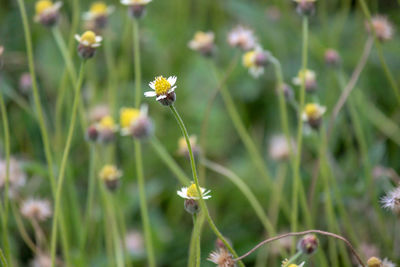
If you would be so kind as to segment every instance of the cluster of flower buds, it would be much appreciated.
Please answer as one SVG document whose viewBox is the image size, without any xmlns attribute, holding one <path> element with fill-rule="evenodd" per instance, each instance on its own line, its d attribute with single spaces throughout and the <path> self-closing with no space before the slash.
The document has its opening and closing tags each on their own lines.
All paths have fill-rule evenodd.
<svg viewBox="0 0 400 267">
<path fill-rule="evenodd" d="M 106 27 L 108 23 L 108 18 L 110 14 L 114 11 L 114 7 L 112 6 L 107 6 L 104 2 L 100 1 L 98 2 L 94 2 L 91 6 L 88 12 L 84 13 L 83 17 L 86 22 L 86 28 L 96 32 L 100 31 Z"/>
<path fill-rule="evenodd" d="M 121 0 L 121 4 L 128 6 L 129 10 L 130 13 L 133 18 L 138 19 L 144 16 L 146 9 L 146 5 L 150 3 L 153 0 Z"/>
<path fill-rule="evenodd" d="M 122 173 L 116 166 L 112 165 L 105 165 L 101 170 L 99 174 L 99 178 L 104 182 L 107 188 L 111 191 L 115 191 L 118 187 L 120 183 L 120 178 L 122 177 Z"/>
<path fill-rule="evenodd" d="M 312 128 L 318 130 L 321 124 L 323 115 L 326 111 L 326 107 L 321 106 L 318 104 L 314 103 L 310 103 L 305 105 L 304 112 L 303 110 L 302 117 L 303 121 L 307 122 Z"/>
<path fill-rule="evenodd" d="M 300 15 L 305 16 L 309 16 L 314 14 L 315 12 L 315 4 L 316 0 L 293 0 L 296 4 L 296 10 Z"/>
<path fill-rule="evenodd" d="M 79 43 L 78 48 L 78 52 L 81 57 L 85 60 L 92 58 L 95 54 L 98 47 L 101 45 L 102 37 L 97 35 L 92 31 L 86 31 L 85 33 L 81 35 L 81 36 L 77 34 L 76 33 L 75 38 Z"/>
<path fill-rule="evenodd" d="M 58 2 L 54 3 L 52 1 L 48 0 L 41 0 L 36 3 L 35 10 L 36 11 L 34 20 L 40 23 L 45 26 L 51 27 L 55 25 L 59 19 L 60 15 L 59 10 L 62 6 L 62 2 Z"/>
<path fill-rule="evenodd" d="M 215 51 L 215 46 L 214 42 L 215 36 L 213 32 L 205 32 L 199 31 L 195 33 L 194 37 L 188 44 L 189 48 L 195 51 L 201 52 L 200 53 L 204 56 L 209 57 L 213 56 L 213 55 Z"/>
</svg>

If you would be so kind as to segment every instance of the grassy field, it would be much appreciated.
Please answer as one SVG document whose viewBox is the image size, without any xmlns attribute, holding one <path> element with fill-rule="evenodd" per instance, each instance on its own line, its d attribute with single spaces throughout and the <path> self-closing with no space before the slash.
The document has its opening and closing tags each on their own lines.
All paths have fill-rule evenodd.
<svg viewBox="0 0 400 267">
<path fill-rule="evenodd" d="M 97 2 L 74 0 L 60 2 L 25 0 L 0 0 L 0 220 L 0 263 L 4 266 L 100 266 L 191 266 L 306 266 L 329 267 L 344 266 L 393 267 L 400 262 L 400 57 L 400 1 L 396 0 L 218 0 L 130 0 Z"/>
</svg>

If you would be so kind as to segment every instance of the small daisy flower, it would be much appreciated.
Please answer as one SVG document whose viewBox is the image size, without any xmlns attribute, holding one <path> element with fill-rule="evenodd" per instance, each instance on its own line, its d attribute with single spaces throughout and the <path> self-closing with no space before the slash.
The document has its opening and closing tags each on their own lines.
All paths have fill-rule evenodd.
<svg viewBox="0 0 400 267">
<path fill-rule="evenodd" d="M 96 124 L 96 128 L 98 132 L 98 141 L 106 143 L 113 141 L 115 137 L 115 132 L 119 131 L 118 130 L 118 127 L 115 122 L 113 118 L 109 115 L 105 116 Z"/>
<path fill-rule="evenodd" d="M 90 7 L 89 11 L 84 13 L 83 18 L 83 19 L 87 21 L 87 28 L 95 30 L 99 30 L 105 28 L 107 24 L 108 20 L 108 16 L 114 11 L 114 7 L 112 6 L 107 6 L 104 2 L 100 1 L 96 2 L 94 2 Z"/>
<path fill-rule="evenodd" d="M 285 136 L 283 135 L 275 135 L 270 139 L 269 144 L 269 148 L 268 153 L 271 158 L 276 161 L 284 161 L 289 159 L 290 155 L 290 146 L 286 140 Z M 295 149 L 295 144 L 294 140 L 291 140 L 292 150 L 294 153 Z"/>
<path fill-rule="evenodd" d="M 307 16 L 313 15 L 315 12 L 315 4 L 316 0 L 293 0 L 297 5 L 296 10 L 300 15 Z"/>
<path fill-rule="evenodd" d="M 95 53 L 97 48 L 101 46 L 102 37 L 97 35 L 92 31 L 87 31 L 82 35 L 81 36 L 77 34 L 75 35 L 75 39 L 79 42 L 78 51 L 80 56 L 84 59 L 88 59 L 93 57 Z"/>
<path fill-rule="evenodd" d="M 220 248 L 217 250 L 212 252 L 207 259 L 207 260 L 212 262 L 216 264 L 219 267 L 233 267 L 235 266 L 235 262 L 233 259 L 232 255 L 224 248 Z"/>
<path fill-rule="evenodd" d="M 397 187 L 397 188 L 389 192 L 386 196 L 381 199 L 382 206 L 383 208 L 392 210 L 392 212 L 396 214 L 400 214 L 400 187 Z"/>
<path fill-rule="evenodd" d="M 177 194 L 181 197 L 185 199 L 189 199 L 198 200 L 200 199 L 200 195 L 197 189 L 196 184 L 192 183 L 189 187 L 184 187 L 179 191 L 177 191 Z M 204 199 L 208 199 L 212 197 L 209 195 L 211 191 L 204 188 L 200 188 L 202 197 Z"/>
<path fill-rule="evenodd" d="M 316 77 L 316 73 L 313 71 L 309 69 L 304 70 L 306 71 L 301 70 L 299 71 L 297 76 L 293 78 L 292 82 L 293 82 L 294 85 L 301 86 L 302 82 L 303 78 L 304 79 L 306 91 L 310 92 L 314 91 L 317 87 Z"/>
<path fill-rule="evenodd" d="M 391 40 L 393 37 L 394 31 L 393 26 L 390 22 L 386 16 L 379 15 L 372 17 L 372 25 L 375 32 L 377 38 L 382 42 Z M 370 25 L 367 21 L 366 24 L 367 31 L 371 33 Z"/>
<path fill-rule="evenodd" d="M 146 5 L 150 3 L 153 0 L 121 0 L 121 4 L 129 7 L 129 11 L 132 17 L 137 19 L 142 17 L 144 15 L 145 11 Z"/>
<path fill-rule="evenodd" d="M 59 10 L 62 6 L 62 2 L 57 2 L 53 3 L 52 1 L 48 0 L 41 0 L 36 2 L 35 9 L 35 16 L 34 18 L 35 22 L 38 22 L 45 26 L 54 26 L 57 22 L 59 18 L 60 14 L 59 15 Z"/>
<path fill-rule="evenodd" d="M 120 179 L 122 176 L 122 172 L 114 165 L 106 165 L 100 170 L 99 177 L 106 185 L 107 187 L 110 191 L 113 191 L 118 187 Z"/>
<path fill-rule="evenodd" d="M 52 216 L 52 211 L 50 203 L 48 200 L 32 199 L 28 199 L 23 202 L 20 209 L 22 215 L 27 218 L 39 221 L 44 221 L 46 220 Z"/>
<path fill-rule="evenodd" d="M 184 156 L 188 158 L 190 158 L 190 156 L 187 145 L 186 140 L 184 137 L 180 137 L 178 141 L 178 154 Z M 196 157 L 198 157 L 200 153 L 200 149 L 197 143 L 197 136 L 193 135 L 189 137 L 189 142 L 190 142 L 193 154 Z"/>
<path fill-rule="evenodd" d="M 320 105 L 315 103 L 308 103 L 310 104 L 306 104 L 304 110 L 302 114 L 302 119 L 308 123 L 312 128 L 317 129 L 318 129 L 321 123 L 323 114 L 326 112 L 326 107 Z"/>
<path fill-rule="evenodd" d="M 256 47 L 257 41 L 252 30 L 239 25 L 232 30 L 231 31 L 228 35 L 228 41 L 229 45 L 233 47 L 237 47 L 245 51 L 247 51 L 252 49 Z"/>
<path fill-rule="evenodd" d="M 205 56 L 212 56 L 215 47 L 214 42 L 215 36 L 213 32 L 205 32 L 200 31 L 196 32 L 193 39 L 188 43 L 188 47 L 193 50 L 199 52 Z"/>
<path fill-rule="evenodd" d="M 243 55 L 242 60 L 243 66 L 249 69 L 249 73 L 254 77 L 257 78 L 264 73 L 264 67 L 268 64 L 269 52 L 263 50 L 260 46 L 256 46 L 256 48 L 252 50 L 248 51 Z"/>
<path fill-rule="evenodd" d="M 167 79 L 162 76 L 157 76 L 154 81 L 150 82 L 149 85 L 154 91 L 148 91 L 143 94 L 147 97 L 156 97 L 156 100 L 160 102 L 162 104 L 168 106 L 172 105 L 175 102 L 176 98 L 175 90 L 177 87 L 175 85 L 177 78 L 176 76 L 171 76 Z"/>
<path fill-rule="evenodd" d="M 144 139 L 149 137 L 153 132 L 153 124 L 151 120 L 148 116 L 148 109 L 147 105 L 142 105 L 140 109 L 130 108 L 122 108 L 120 111 L 120 115 L 121 135 L 130 135 L 136 138 L 140 139 Z"/>
</svg>

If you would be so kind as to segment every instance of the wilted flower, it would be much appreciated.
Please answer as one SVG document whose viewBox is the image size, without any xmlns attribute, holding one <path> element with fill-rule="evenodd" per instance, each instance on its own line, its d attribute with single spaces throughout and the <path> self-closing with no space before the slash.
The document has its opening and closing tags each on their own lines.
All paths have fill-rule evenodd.
<svg viewBox="0 0 400 267">
<path fill-rule="evenodd" d="M 242 60 L 243 66 L 249 69 L 249 73 L 254 77 L 257 78 L 264 73 L 264 68 L 268 63 L 269 58 L 270 56 L 269 52 L 263 50 L 260 46 L 256 46 L 253 50 L 248 51 L 243 55 Z"/>
<path fill-rule="evenodd" d="M 187 145 L 186 140 L 184 137 L 180 137 L 178 141 L 178 154 L 181 155 L 186 156 L 184 157 L 190 158 L 190 156 Z M 200 148 L 197 144 L 197 136 L 193 135 L 189 137 L 189 141 L 192 149 L 193 155 L 196 157 L 198 157 L 200 153 Z"/>
<path fill-rule="evenodd" d="M 205 56 L 212 56 L 215 47 L 214 45 L 214 41 L 215 37 L 213 32 L 205 32 L 199 31 L 195 33 L 194 37 L 188 44 L 189 48 L 195 51 L 199 52 Z"/>
<path fill-rule="evenodd" d="M 386 196 L 381 199 L 381 201 L 383 208 L 389 209 L 392 210 L 393 213 L 398 214 L 400 213 L 400 187 L 398 187 L 393 190 L 389 192 Z"/>
<path fill-rule="evenodd" d="M 310 92 L 315 90 L 317 86 L 316 77 L 316 73 L 313 71 L 308 69 L 304 70 L 306 71 L 300 70 L 297 76 L 293 78 L 293 84 L 298 85 L 296 86 L 301 86 L 303 80 L 304 78 L 305 86 L 306 90 Z"/>
<path fill-rule="evenodd" d="M 326 107 L 320 106 L 319 104 L 313 103 L 308 103 L 310 104 L 306 104 L 304 110 L 302 114 L 302 119 L 308 123 L 312 128 L 317 129 L 319 128 L 322 118 L 323 115 L 326 111 Z"/>
<path fill-rule="evenodd" d="M 9 172 L 9 180 L 10 190 L 15 190 L 25 185 L 26 181 L 26 175 L 22 169 L 21 168 L 20 163 L 16 160 L 12 158 L 10 159 Z M 6 160 L 0 160 L 0 188 L 1 188 L 5 185 L 6 179 Z"/>
<path fill-rule="evenodd" d="M 84 13 L 83 17 L 87 22 L 87 28 L 91 29 L 92 30 L 100 30 L 106 27 L 108 20 L 108 16 L 114 11 L 114 7 L 112 6 L 107 6 L 104 2 L 100 1 L 99 2 L 95 2 L 91 4 L 90 9 L 89 11 Z"/>
<path fill-rule="evenodd" d="M 304 254 L 309 255 L 313 254 L 317 250 L 319 243 L 318 238 L 313 234 L 310 234 L 306 235 L 302 238 L 299 241 L 296 248 Z"/>
<path fill-rule="evenodd" d="M 312 15 L 314 14 L 315 10 L 315 4 L 316 0 L 292 0 L 297 3 L 296 11 L 301 15 L 307 16 Z"/>
<path fill-rule="evenodd" d="M 168 106 L 172 105 L 175 102 L 176 98 L 175 90 L 177 87 L 175 85 L 177 78 L 176 76 L 171 76 L 167 79 L 162 76 L 157 76 L 154 81 L 150 82 L 149 85 L 154 91 L 148 91 L 143 94 L 147 97 L 152 97 L 156 96 L 156 100 L 160 102 L 162 104 Z"/>
<path fill-rule="evenodd" d="M 146 5 L 152 1 L 153 0 L 121 0 L 121 4 L 125 5 L 129 7 L 130 14 L 135 18 L 141 18 L 144 14 Z"/>
<path fill-rule="evenodd" d="M 340 57 L 339 53 L 336 50 L 332 49 L 327 49 L 324 55 L 325 63 L 330 66 L 335 66 L 339 65 L 341 60 Z"/>
<path fill-rule="evenodd" d="M 237 47 L 245 51 L 253 49 L 256 46 L 257 42 L 252 30 L 249 29 L 239 25 L 232 30 L 231 31 L 228 35 L 228 41 L 229 45 L 233 47 Z"/>
<path fill-rule="evenodd" d="M 116 166 L 112 165 L 106 165 L 100 170 L 99 177 L 106 185 L 107 187 L 110 191 L 113 191 L 118 187 L 120 179 L 122 176 L 122 172 L 119 170 L 118 170 Z"/>
<path fill-rule="evenodd" d="M 377 38 L 382 42 L 391 40 L 393 36 L 394 30 L 393 31 L 393 26 L 385 16 L 378 15 L 373 17 L 371 22 L 375 33 Z M 368 21 L 367 20 L 366 25 L 367 31 L 371 33 L 370 25 Z"/>
<path fill-rule="evenodd" d="M 382 263 L 380 259 L 376 257 L 372 257 L 368 259 L 367 264 L 368 267 L 381 267 L 381 263 Z"/>
<path fill-rule="evenodd" d="M 227 249 L 223 248 L 218 248 L 217 250 L 211 253 L 207 259 L 208 260 L 214 263 L 219 267 L 231 267 L 235 266 L 235 263 L 232 256 Z"/>
<path fill-rule="evenodd" d="M 185 199 L 191 199 L 198 200 L 200 199 L 200 195 L 198 191 L 195 183 L 193 183 L 188 187 L 184 187 L 179 191 L 177 191 L 177 194 L 181 197 Z M 201 193 L 203 199 L 208 199 L 212 197 L 208 194 L 212 191 L 200 187 Z"/>
<path fill-rule="evenodd" d="M 101 36 L 97 36 L 93 31 L 87 31 L 81 36 L 77 34 L 75 35 L 75 39 L 79 42 L 78 49 L 79 55 L 84 59 L 88 59 L 93 57 L 95 53 L 97 48 L 101 45 L 102 38 Z"/>
<path fill-rule="evenodd" d="M 95 126 L 95 127 L 97 131 L 97 141 L 101 142 L 106 143 L 113 141 L 115 137 L 115 133 L 118 129 L 118 127 L 115 122 L 113 118 L 109 115 L 107 115 L 102 118 Z"/>
<path fill-rule="evenodd" d="M 139 255 L 144 253 L 144 242 L 143 237 L 141 232 L 135 230 L 131 230 L 126 234 L 125 239 L 125 244 L 127 249 L 130 254 L 135 255 Z"/>
<path fill-rule="evenodd" d="M 269 151 L 269 156 L 274 160 L 279 161 L 283 161 L 289 159 L 290 155 L 290 151 L 291 149 L 293 153 L 295 149 L 295 144 L 293 140 L 291 140 L 291 148 L 287 141 L 284 135 L 276 135 L 271 138 L 269 142 L 269 148 L 268 153 Z"/>
<path fill-rule="evenodd" d="M 35 9 L 35 15 L 34 19 L 35 21 L 40 23 L 45 26 L 54 26 L 57 22 L 59 18 L 59 10 L 62 6 L 62 2 L 57 2 L 53 3 L 52 1 L 48 0 L 41 0 L 36 2 Z"/>
<path fill-rule="evenodd" d="M 24 201 L 23 202 L 20 209 L 23 216 L 29 219 L 37 220 L 38 221 L 44 221 L 51 217 L 52 215 L 52 211 L 50 203 L 48 200 L 33 199 L 29 199 Z"/>
<path fill-rule="evenodd" d="M 147 105 L 142 105 L 140 109 L 130 108 L 122 108 L 120 111 L 120 115 L 121 135 L 130 135 L 134 137 L 139 139 L 143 139 L 147 138 L 152 134 L 153 130 L 153 124 L 151 120 L 148 116 L 148 110 Z"/>
</svg>

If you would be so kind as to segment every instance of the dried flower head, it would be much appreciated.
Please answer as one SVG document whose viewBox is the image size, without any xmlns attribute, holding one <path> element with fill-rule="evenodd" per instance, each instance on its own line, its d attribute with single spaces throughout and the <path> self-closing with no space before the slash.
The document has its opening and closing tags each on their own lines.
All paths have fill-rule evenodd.
<svg viewBox="0 0 400 267">
<path fill-rule="evenodd" d="M 315 4 L 316 0 L 293 0 L 297 5 L 296 10 L 298 13 L 299 14 L 303 16 L 309 16 L 314 14 L 315 12 Z"/>
<path fill-rule="evenodd" d="M 16 190 L 21 187 L 25 185 L 26 181 L 26 175 L 24 171 L 22 169 L 20 164 L 16 159 L 12 158 L 10 159 L 9 172 L 9 182 L 10 190 Z M 0 160 L 0 189 L 5 185 L 6 179 L 6 160 Z"/>
<path fill-rule="evenodd" d="M 185 199 L 191 199 L 198 200 L 200 199 L 200 195 L 197 189 L 196 184 L 192 183 L 189 187 L 184 187 L 179 191 L 177 191 L 177 194 L 181 197 Z M 209 195 L 211 191 L 204 188 L 200 187 L 201 193 L 203 199 L 207 199 L 211 198 L 211 195 Z"/>
<path fill-rule="evenodd" d="M 334 49 L 327 49 L 324 55 L 325 63 L 330 66 L 338 66 L 340 63 L 341 59 L 339 53 Z"/>
<path fill-rule="evenodd" d="M 252 50 L 248 51 L 243 55 L 242 60 L 243 66 L 249 69 L 249 73 L 254 77 L 257 78 L 264 73 L 264 68 L 268 63 L 270 55 L 269 51 L 265 51 L 261 48 L 262 47 L 258 45 Z"/>
<path fill-rule="evenodd" d="M 100 170 L 99 177 L 106 185 L 107 187 L 110 191 L 113 191 L 118 187 L 120 179 L 122 176 L 122 172 L 114 165 L 106 165 Z"/>
<path fill-rule="evenodd" d="M 150 3 L 153 0 L 121 0 L 121 4 L 129 7 L 129 11 L 132 17 L 137 19 L 142 17 L 144 15 L 145 11 L 146 5 Z"/>
<path fill-rule="evenodd" d="M 103 29 L 106 27 L 108 20 L 108 16 L 114 11 L 114 7 L 112 6 L 107 6 L 106 3 L 102 2 L 103 1 L 99 1 L 91 4 L 89 11 L 84 13 L 83 18 L 87 23 L 87 28 L 96 31 Z"/>
<path fill-rule="evenodd" d="M 52 211 L 50 203 L 48 200 L 34 199 L 30 199 L 23 201 L 23 202 L 20 209 L 22 215 L 27 218 L 30 219 L 40 221 L 44 221 L 51 217 L 52 215 Z"/>
<path fill-rule="evenodd" d="M 381 267 L 381 265 L 382 261 L 378 258 L 376 257 L 372 257 L 368 259 L 367 264 L 368 267 Z"/>
<path fill-rule="evenodd" d="M 283 161 L 289 159 L 290 155 L 290 148 L 294 153 L 295 149 L 295 145 L 294 140 L 291 140 L 291 148 L 287 141 L 285 136 L 283 135 L 275 135 L 270 139 L 269 144 L 269 148 L 268 153 L 269 151 L 269 156 L 274 160 L 279 161 Z"/>
<path fill-rule="evenodd" d="M 77 34 L 75 35 L 75 39 L 79 42 L 78 49 L 79 55 L 84 59 L 88 59 L 93 57 L 95 53 L 97 48 L 101 45 L 102 37 L 97 35 L 92 31 L 87 31 L 82 35 L 81 36 Z"/>
<path fill-rule="evenodd" d="M 383 208 L 389 209 L 393 211 L 392 212 L 396 214 L 400 214 L 400 187 L 398 187 L 393 190 L 389 192 L 386 196 L 381 199 L 381 201 Z"/>
<path fill-rule="evenodd" d="M 190 156 L 186 140 L 184 137 L 180 137 L 178 141 L 178 154 L 187 157 L 185 158 L 190 158 Z M 200 153 L 200 148 L 197 143 L 197 136 L 193 135 L 189 137 L 189 141 L 192 149 L 193 155 L 196 157 L 198 157 Z"/>
<path fill-rule="evenodd" d="M 256 47 L 257 41 L 252 30 L 245 27 L 239 25 L 233 29 L 231 31 L 228 35 L 228 41 L 229 45 L 233 47 L 237 47 L 245 51 L 251 50 L 252 49 Z"/>
<path fill-rule="evenodd" d="M 323 114 L 326 112 L 326 107 L 320 105 L 316 103 L 308 103 L 310 104 L 306 104 L 302 114 L 302 119 L 308 123 L 312 128 L 317 129 L 318 129 L 321 123 Z"/>
<path fill-rule="evenodd" d="M 157 76 L 154 81 L 150 82 L 149 85 L 154 91 L 148 91 L 143 94 L 147 97 L 155 97 L 156 95 L 156 100 L 160 102 L 162 104 L 168 106 L 172 105 L 175 102 L 176 98 L 175 90 L 177 87 L 175 85 L 177 78 L 176 76 L 171 76 L 167 79 L 162 76 Z"/>
<path fill-rule="evenodd" d="M 391 40 L 393 36 L 394 31 L 393 26 L 390 22 L 386 16 L 385 16 L 378 15 L 373 17 L 371 22 L 375 33 L 377 38 L 382 42 Z M 366 25 L 367 31 L 371 33 L 370 24 L 367 20 Z"/>
<path fill-rule="evenodd" d="M 310 92 L 314 91 L 317 87 L 316 77 L 316 73 L 314 71 L 307 69 L 305 71 L 301 70 L 299 71 L 297 76 L 293 78 L 293 84 L 298 85 L 296 86 L 301 86 L 304 78 L 304 80 L 306 90 Z"/>
<path fill-rule="evenodd" d="M 148 116 L 148 109 L 147 105 L 142 105 L 140 109 L 130 108 L 122 108 L 120 111 L 120 115 L 121 135 L 129 135 L 139 139 L 145 139 L 149 137 L 153 132 L 153 124 L 151 120 Z"/>
<path fill-rule="evenodd" d="M 54 26 L 57 22 L 59 18 L 60 14 L 59 15 L 59 10 L 62 6 L 62 2 L 57 2 L 53 3 L 52 1 L 48 0 L 41 0 L 36 2 L 35 9 L 35 15 L 34 19 L 35 21 L 40 23 L 45 26 Z"/>
<path fill-rule="evenodd" d="M 235 266 L 235 261 L 234 261 L 232 256 L 227 249 L 223 248 L 218 248 L 217 250 L 212 252 L 207 259 L 208 260 L 214 263 L 219 267 L 231 267 Z"/>
<path fill-rule="evenodd" d="M 302 252 L 302 253 L 306 255 L 310 255 L 316 252 L 317 249 L 319 244 L 318 238 L 313 234 L 309 234 L 307 235 L 306 235 L 302 238 L 299 241 L 297 245 L 298 250 Z"/>
<path fill-rule="evenodd" d="M 190 49 L 200 52 L 202 55 L 207 56 L 212 56 L 214 51 L 215 46 L 214 43 L 215 36 L 213 32 L 205 32 L 200 31 L 196 32 L 193 39 L 189 41 L 188 45 Z"/>
</svg>

